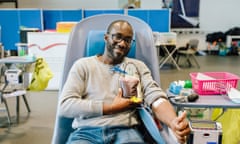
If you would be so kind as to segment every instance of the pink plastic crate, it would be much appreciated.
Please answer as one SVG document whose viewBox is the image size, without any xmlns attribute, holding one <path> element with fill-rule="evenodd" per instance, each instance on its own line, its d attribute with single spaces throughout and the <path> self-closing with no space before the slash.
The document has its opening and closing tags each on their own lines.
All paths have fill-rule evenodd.
<svg viewBox="0 0 240 144">
<path fill-rule="evenodd" d="M 194 73 L 190 73 L 190 75 L 192 82 L 192 86 L 193 90 L 199 94 L 204 95 L 211 95 L 224 94 L 232 87 L 236 88 L 238 83 L 239 77 L 236 75 L 226 72 L 201 72 L 201 74 L 203 74 L 208 77 L 210 77 L 213 79 L 206 80 L 198 79 L 198 72 Z"/>
</svg>

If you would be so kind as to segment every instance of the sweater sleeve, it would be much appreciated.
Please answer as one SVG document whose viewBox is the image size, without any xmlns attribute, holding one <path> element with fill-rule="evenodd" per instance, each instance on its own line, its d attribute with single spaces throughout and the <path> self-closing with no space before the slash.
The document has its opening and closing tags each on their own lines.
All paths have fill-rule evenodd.
<svg viewBox="0 0 240 144">
<path fill-rule="evenodd" d="M 158 99 L 161 98 L 167 99 L 167 95 L 166 94 L 157 83 L 153 78 L 149 69 L 144 63 L 140 61 L 137 65 L 140 73 L 141 81 L 142 88 L 144 100 L 145 101 L 147 105 L 151 106 L 152 103 Z"/>
<path fill-rule="evenodd" d="M 67 117 L 73 118 L 75 117 L 79 117 L 83 119 L 102 115 L 102 112 L 103 102 L 95 99 L 86 99 L 87 92 L 86 91 L 88 75 L 88 70 L 86 65 L 86 61 L 82 60 L 78 60 L 72 67 L 70 71 L 67 79 L 65 84 L 64 85 L 62 92 L 60 95 L 60 104 L 59 102 L 60 108 L 60 115 Z M 91 61 L 87 61 L 87 65 L 92 65 Z"/>
</svg>

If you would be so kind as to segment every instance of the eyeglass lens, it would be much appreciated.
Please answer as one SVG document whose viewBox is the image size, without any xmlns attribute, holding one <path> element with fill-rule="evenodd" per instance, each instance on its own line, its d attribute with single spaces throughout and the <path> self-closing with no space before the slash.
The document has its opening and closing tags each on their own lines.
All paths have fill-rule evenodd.
<svg viewBox="0 0 240 144">
<path fill-rule="evenodd" d="M 112 39 L 117 42 L 121 42 L 123 39 L 126 43 L 130 44 L 132 42 L 132 38 L 130 37 L 124 37 L 120 34 L 112 34 Z"/>
</svg>

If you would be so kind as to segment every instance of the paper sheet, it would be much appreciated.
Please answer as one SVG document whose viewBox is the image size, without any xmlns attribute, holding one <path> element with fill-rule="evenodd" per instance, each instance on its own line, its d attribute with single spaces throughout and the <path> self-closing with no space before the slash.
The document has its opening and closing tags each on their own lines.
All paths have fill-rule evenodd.
<svg viewBox="0 0 240 144">
<path fill-rule="evenodd" d="M 230 89 L 227 93 L 230 99 L 235 103 L 240 103 L 240 91 L 235 88 L 230 88 Z"/>
</svg>

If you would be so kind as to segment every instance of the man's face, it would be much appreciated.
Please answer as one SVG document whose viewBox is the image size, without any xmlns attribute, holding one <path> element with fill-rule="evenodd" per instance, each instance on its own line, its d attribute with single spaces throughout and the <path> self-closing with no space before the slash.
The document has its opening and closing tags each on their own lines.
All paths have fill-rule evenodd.
<svg viewBox="0 0 240 144">
<path fill-rule="evenodd" d="M 108 57 L 112 59 L 113 61 L 118 62 L 116 61 L 121 62 L 123 59 L 128 53 L 130 49 L 132 41 L 133 33 L 132 28 L 128 25 L 125 23 L 116 23 L 106 36 L 105 38 L 107 42 L 107 53 Z"/>
</svg>

